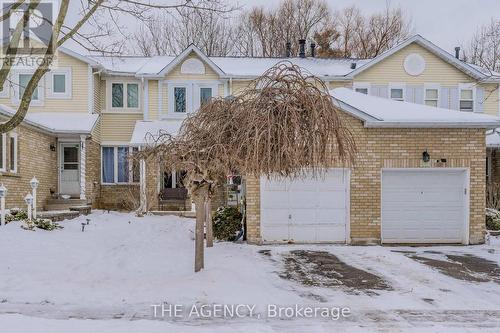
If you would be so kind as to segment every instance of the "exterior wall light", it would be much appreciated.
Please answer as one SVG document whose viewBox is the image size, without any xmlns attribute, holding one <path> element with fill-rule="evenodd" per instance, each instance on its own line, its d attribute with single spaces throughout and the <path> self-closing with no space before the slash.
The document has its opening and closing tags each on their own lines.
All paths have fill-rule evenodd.
<svg viewBox="0 0 500 333">
<path fill-rule="evenodd" d="M 30 185 L 33 191 L 33 216 L 36 220 L 37 216 L 37 188 L 39 184 L 39 181 L 35 178 L 37 177 L 33 177 L 30 182 Z"/>
<path fill-rule="evenodd" d="M 28 217 L 28 221 L 31 222 L 32 220 L 32 214 L 33 196 L 29 192 L 24 198 L 25 202 L 27 205 Z"/>
<path fill-rule="evenodd" d="M 422 154 L 422 158 L 423 162 L 428 163 L 430 160 L 430 155 L 427 151 L 426 149 Z"/>
</svg>

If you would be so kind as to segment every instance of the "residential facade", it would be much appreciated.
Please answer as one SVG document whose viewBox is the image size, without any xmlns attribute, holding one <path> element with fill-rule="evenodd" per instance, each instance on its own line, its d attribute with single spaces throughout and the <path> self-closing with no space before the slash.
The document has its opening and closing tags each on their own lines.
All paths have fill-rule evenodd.
<svg viewBox="0 0 500 333">
<path fill-rule="evenodd" d="M 379 242 L 382 238 L 380 194 L 365 211 L 354 203 L 371 197 L 365 190 L 372 186 L 371 195 L 381 191 L 382 168 L 430 169 L 456 169 L 460 175 L 450 175 L 450 181 L 467 179 L 472 195 L 467 204 L 467 235 L 435 239 L 444 242 L 477 243 L 485 239 L 479 216 L 484 206 L 485 179 L 495 180 L 495 150 L 486 148 L 484 133 L 495 126 L 480 115 L 498 116 L 500 111 L 499 94 L 499 76 L 458 59 L 417 34 L 374 59 L 318 59 L 305 54 L 289 58 L 208 57 L 193 45 L 177 56 L 135 57 L 85 57 L 66 49 L 59 49 L 57 67 L 45 77 L 37 91 L 25 124 L 2 138 L 2 165 L 0 179 L 8 187 L 7 206 L 21 205 L 23 194 L 29 190 L 29 179 L 34 176 L 40 177 L 39 206 L 51 198 L 65 195 L 87 201 L 97 208 L 130 209 L 136 205 L 141 181 L 146 189 L 150 210 L 191 209 L 191 204 L 182 184 L 182 170 L 163 170 L 159 162 L 150 161 L 142 169 L 139 162 L 129 160 L 128 155 L 145 144 L 161 130 L 175 134 L 184 118 L 210 98 L 236 95 L 266 70 L 281 61 L 289 61 L 319 77 L 332 89 L 344 87 L 366 95 L 424 106 L 438 110 L 448 109 L 479 117 L 470 117 L 459 125 L 449 122 L 441 128 L 427 124 L 415 128 L 366 129 L 366 120 L 346 113 L 346 120 L 358 133 L 358 145 L 361 149 L 360 160 L 372 169 L 360 174 L 353 170 L 341 171 L 342 177 L 332 176 L 339 182 L 345 182 L 349 173 L 348 187 L 342 187 L 345 221 L 338 227 L 344 230 L 340 242 Z M 262 214 L 269 214 L 262 206 L 262 180 L 246 179 L 249 240 L 264 243 Z M 12 86 L 0 95 L 3 115 L 7 116 L 15 110 L 23 85 L 29 78 L 30 70 L 20 70 L 12 74 Z M 324 241 L 311 236 L 312 230 L 305 230 L 301 237 L 269 233 L 269 241 Z M 442 162 L 431 161 L 423 166 L 419 162 L 423 151 L 439 155 Z M 41 168 L 30 167 L 27 162 L 36 159 Z M 294 228 L 291 221 L 277 221 L 286 224 L 287 231 Z M 25 149 L 21 143 L 15 148 L 15 139 L 22 143 L 26 136 Z M 31 140 L 36 140 L 38 147 L 30 146 Z M 337 189 L 340 184 L 334 181 L 332 187 Z M 396 237 L 394 241 L 406 240 Z M 417 240 L 408 238 L 410 243 Z"/>
</svg>

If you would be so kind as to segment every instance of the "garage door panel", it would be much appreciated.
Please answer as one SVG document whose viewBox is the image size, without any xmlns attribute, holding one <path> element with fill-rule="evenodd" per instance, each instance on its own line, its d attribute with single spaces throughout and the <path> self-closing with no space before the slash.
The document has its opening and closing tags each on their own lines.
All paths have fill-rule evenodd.
<svg viewBox="0 0 500 333">
<path fill-rule="evenodd" d="M 345 242 L 346 232 L 346 185 L 348 185 L 348 175 L 344 175 L 344 170 L 331 170 L 323 177 L 312 178 L 312 177 L 289 181 L 280 180 L 279 184 L 274 184 L 264 179 L 261 180 L 261 224 L 262 236 L 265 241 L 282 241 L 286 239 L 298 242 L 316 242 L 320 241 L 339 242 Z"/>
<path fill-rule="evenodd" d="M 447 170 L 416 170 L 402 171 L 384 170 L 382 178 L 382 241 L 386 243 L 430 243 L 434 242 L 441 243 L 449 242 L 451 243 L 462 242 L 464 238 L 465 212 L 465 197 L 464 188 L 466 173 L 462 170 L 445 169 Z"/>
</svg>

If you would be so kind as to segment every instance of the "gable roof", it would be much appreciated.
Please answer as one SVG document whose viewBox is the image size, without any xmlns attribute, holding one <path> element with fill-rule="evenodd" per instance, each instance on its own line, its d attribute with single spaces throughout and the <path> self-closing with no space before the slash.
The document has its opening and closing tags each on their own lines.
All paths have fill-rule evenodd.
<svg viewBox="0 0 500 333">
<path fill-rule="evenodd" d="M 363 121 L 365 127 L 406 128 L 493 128 L 500 127 L 500 118 L 482 114 L 452 110 L 428 106 L 423 104 L 418 104 L 406 102 L 396 101 L 389 99 L 362 94 L 346 88 L 337 88 L 330 91 L 330 94 L 341 110 Z"/>
<path fill-rule="evenodd" d="M 456 58 L 452 55 L 423 37 L 417 34 L 409 38 L 392 48 L 382 53 L 368 62 L 354 70 L 348 75 L 351 78 L 370 68 L 385 59 L 413 43 L 415 43 L 419 45 L 459 70 L 478 80 L 488 79 L 489 75 L 485 75 L 484 69 L 479 70 L 478 66 L 474 66 L 467 63 Z"/>
</svg>

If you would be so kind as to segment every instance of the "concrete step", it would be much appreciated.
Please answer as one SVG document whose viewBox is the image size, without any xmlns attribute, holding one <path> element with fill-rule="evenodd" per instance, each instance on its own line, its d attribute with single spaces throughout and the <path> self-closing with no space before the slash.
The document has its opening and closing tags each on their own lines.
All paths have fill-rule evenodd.
<svg viewBox="0 0 500 333">
<path fill-rule="evenodd" d="M 88 203 L 88 200 L 84 199 L 78 199 L 74 198 L 69 199 L 53 198 L 52 199 L 48 199 L 46 203 L 49 204 L 70 204 L 74 206 L 85 205 Z"/>
</svg>

